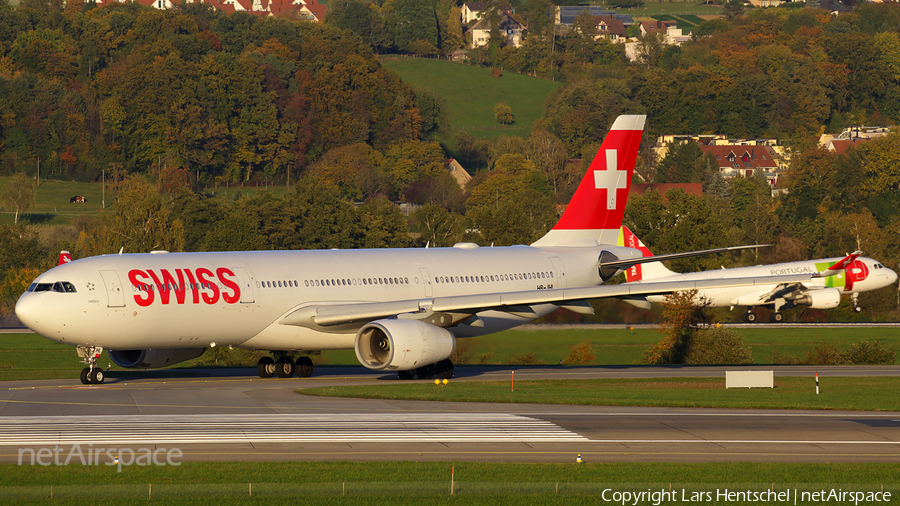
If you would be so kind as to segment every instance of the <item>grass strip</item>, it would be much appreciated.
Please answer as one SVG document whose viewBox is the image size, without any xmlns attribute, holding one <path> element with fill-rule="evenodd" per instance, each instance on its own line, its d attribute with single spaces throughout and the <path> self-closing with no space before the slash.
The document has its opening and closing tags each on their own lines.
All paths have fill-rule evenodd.
<svg viewBox="0 0 900 506">
<path fill-rule="evenodd" d="M 660 463 L 589 463 L 545 464 L 444 462 L 389 462 L 367 463 L 345 462 L 190 462 L 177 466 L 126 467 L 120 474 L 114 466 L 0 466 L 0 500 L 21 504 L 71 504 L 84 504 L 87 496 L 103 504 L 257 504 L 295 504 L 299 498 L 303 504 L 419 504 L 427 496 L 430 504 L 508 504 L 517 498 L 530 504 L 597 504 L 605 490 L 636 492 L 677 492 L 673 500 L 655 501 L 649 498 L 628 504 L 683 504 L 685 497 L 707 491 L 715 496 L 725 491 L 802 491 L 837 490 L 899 493 L 896 464 L 846 464 L 710 463 L 688 464 Z M 726 500 L 726 504 L 753 504 L 757 501 Z M 450 481 L 451 468 L 454 480 L 452 497 Z"/>
<path fill-rule="evenodd" d="M 513 388 L 510 381 L 496 382 L 452 382 L 439 386 L 427 381 L 408 382 L 392 385 L 364 386 L 340 386 L 302 389 L 297 392 L 308 395 L 378 399 L 469 402 L 557 404 L 624 406 L 712 408 L 789 409 L 875 411 L 900 411 L 900 378 L 888 377 L 844 377 L 820 378 L 820 394 L 816 395 L 815 379 L 811 377 L 775 377 L 775 389 L 725 389 L 725 378 L 675 378 L 540 380 L 516 381 Z"/>
</svg>

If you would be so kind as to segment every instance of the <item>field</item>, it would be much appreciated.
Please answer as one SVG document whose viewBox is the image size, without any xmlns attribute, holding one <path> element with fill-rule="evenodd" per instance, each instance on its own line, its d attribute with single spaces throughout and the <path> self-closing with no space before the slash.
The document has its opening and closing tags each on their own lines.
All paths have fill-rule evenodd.
<svg viewBox="0 0 900 506">
<path fill-rule="evenodd" d="M 715 16 L 724 14 L 722 6 L 708 4 L 692 1 L 675 1 L 671 2 L 646 2 L 641 7 L 633 8 L 623 8 L 615 9 L 618 14 L 630 14 L 633 18 L 640 17 L 656 16 L 660 14 L 683 15 Z"/>
<path fill-rule="evenodd" d="M 711 490 L 796 491 L 800 492 L 834 488 L 847 491 L 898 492 L 897 466 L 893 464 L 786 464 L 718 463 L 690 464 L 643 463 L 524 464 L 443 462 L 383 462 L 375 463 L 323 462 L 199 463 L 188 462 L 177 466 L 126 467 L 119 474 L 114 466 L 27 466 L 0 465 L 0 498 L 16 504 L 85 504 L 86 496 L 101 504 L 298 504 L 381 504 L 421 504 L 424 498 L 434 504 L 595 504 L 604 489 L 620 491 L 663 490 L 688 491 Z M 637 504 L 684 504 L 680 499 L 673 501 L 641 501 Z M 453 475 L 453 498 L 451 494 L 451 471 Z M 751 502 L 726 501 L 735 505 Z"/>
<path fill-rule="evenodd" d="M 580 379 L 488 382 L 450 382 L 443 387 L 425 382 L 406 382 L 374 386 L 369 385 L 325 387 L 297 390 L 306 395 L 379 399 L 429 401 L 630 406 L 736 409 L 791 409 L 814 410 L 900 411 L 900 378 L 822 378 L 820 382 L 820 394 L 816 395 L 814 377 L 797 377 L 775 376 L 775 388 L 739 389 L 725 389 L 725 378 Z"/>
<path fill-rule="evenodd" d="M 97 216 L 105 209 L 114 211 L 115 201 L 115 193 L 107 183 L 105 191 L 102 184 L 81 182 L 42 179 L 36 194 L 34 206 L 26 212 L 19 215 L 19 221 L 34 225 L 71 225 L 81 216 Z M 289 189 L 285 186 L 265 185 L 261 183 L 257 186 L 223 186 L 210 188 L 206 191 L 221 198 L 234 199 L 238 193 L 245 196 L 260 191 L 270 191 L 277 195 L 281 195 Z M 0 224 L 14 224 L 14 213 L 6 210 L 0 214 Z M 82 196 L 86 199 L 84 203 L 69 203 L 72 196 Z M 10 178 L 0 176 L 0 189 L 4 186 Z"/>
<path fill-rule="evenodd" d="M 596 355 L 595 365 L 632 365 L 640 362 L 644 350 L 661 339 L 662 334 L 652 329 L 580 329 L 532 326 L 503 332 L 483 337 L 458 340 L 458 350 L 468 363 L 495 364 L 522 363 L 521 357 L 529 353 L 535 353 L 531 363 L 557 364 L 569 354 L 572 347 L 584 343 L 590 343 Z M 900 349 L 900 329 L 886 328 L 772 329 L 762 327 L 738 330 L 752 350 L 755 364 L 771 364 L 775 355 L 803 356 L 820 343 L 832 343 L 843 348 L 863 340 L 876 341 Z M 83 365 L 79 363 L 74 347 L 54 342 L 34 334 L 1 334 L 0 339 L 0 380 L 74 378 Z M 359 365 L 352 350 L 323 351 L 321 357 L 316 357 L 316 363 L 322 365 Z M 231 353 L 234 357 L 225 356 L 220 365 L 238 365 L 251 366 L 256 364 L 239 361 L 250 353 L 235 350 Z M 183 373 L 208 375 L 209 371 L 183 370 L 202 361 L 210 363 L 209 357 L 201 357 L 174 367 Z M 113 376 L 146 374 L 121 369 L 112 365 Z M 104 367 L 110 362 L 104 352 L 98 363 Z"/>
<path fill-rule="evenodd" d="M 461 130 L 474 137 L 493 138 L 503 135 L 526 137 L 530 136 L 533 124 L 543 113 L 545 98 L 562 83 L 506 72 L 499 78 L 490 77 L 490 69 L 440 60 L 406 57 L 384 57 L 381 61 L 385 67 L 398 73 L 402 79 L 416 89 L 426 89 L 444 98 L 449 106 L 452 132 L 438 141 L 450 152 L 456 152 L 456 143 L 454 137 L 455 132 Z M 496 104 L 502 101 L 510 106 L 515 117 L 515 123 L 508 127 L 502 127 L 495 119 L 493 110 Z"/>
</svg>

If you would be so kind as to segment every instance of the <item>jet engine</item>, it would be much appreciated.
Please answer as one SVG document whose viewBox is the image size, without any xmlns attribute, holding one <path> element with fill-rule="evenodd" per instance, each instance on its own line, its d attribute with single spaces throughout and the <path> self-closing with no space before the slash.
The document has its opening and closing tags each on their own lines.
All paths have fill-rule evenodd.
<svg viewBox="0 0 900 506">
<path fill-rule="evenodd" d="M 111 359 L 116 365 L 126 368 L 132 368 L 149 369 L 166 367 L 178 363 L 198 357 L 203 354 L 206 348 L 187 348 L 185 349 L 150 349 L 128 350 L 109 350 L 109 355 Z"/>
<path fill-rule="evenodd" d="M 454 353 L 456 344 L 455 336 L 445 329 L 417 320 L 379 320 L 368 323 L 359 330 L 355 339 L 355 353 L 360 363 L 371 370 L 409 370 L 429 365 L 448 358 Z"/>
<path fill-rule="evenodd" d="M 837 307 L 840 303 L 841 292 L 836 288 L 826 288 L 808 292 L 795 298 L 793 301 L 795 305 L 805 305 L 817 309 L 829 309 Z"/>
</svg>

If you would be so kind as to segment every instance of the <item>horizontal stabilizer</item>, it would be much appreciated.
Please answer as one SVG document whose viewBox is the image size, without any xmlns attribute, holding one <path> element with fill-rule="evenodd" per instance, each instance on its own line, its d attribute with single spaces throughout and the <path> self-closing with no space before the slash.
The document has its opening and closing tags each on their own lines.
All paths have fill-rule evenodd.
<svg viewBox="0 0 900 506">
<path fill-rule="evenodd" d="M 623 270 L 639 264 L 700 256 L 708 255 L 726 252 L 760 248 L 771 246 L 768 244 L 762 245 L 750 245 L 719 248 L 714 249 L 654 256 L 601 262 L 599 266 L 602 268 L 615 268 L 619 270 Z"/>
</svg>

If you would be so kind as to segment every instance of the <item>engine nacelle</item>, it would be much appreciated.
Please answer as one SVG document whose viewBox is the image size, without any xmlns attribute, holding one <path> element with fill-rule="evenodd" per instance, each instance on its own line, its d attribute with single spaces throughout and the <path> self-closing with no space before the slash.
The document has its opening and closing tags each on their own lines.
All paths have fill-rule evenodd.
<svg viewBox="0 0 900 506">
<path fill-rule="evenodd" d="M 360 363 L 371 370 L 408 370 L 432 364 L 448 358 L 454 353 L 456 344 L 455 336 L 446 329 L 416 320 L 379 320 L 368 323 L 359 330 L 355 339 L 355 353 Z"/>
<path fill-rule="evenodd" d="M 826 288 L 824 289 L 814 290 L 798 297 L 793 301 L 795 305 L 805 305 L 817 309 L 829 309 L 837 307 L 840 303 L 841 292 L 836 288 Z"/>
<path fill-rule="evenodd" d="M 111 359 L 116 365 L 126 368 L 134 368 L 149 369 L 165 367 L 201 356 L 205 352 L 206 348 L 187 348 L 183 349 L 150 349 L 128 350 L 109 350 L 109 355 Z"/>
</svg>

